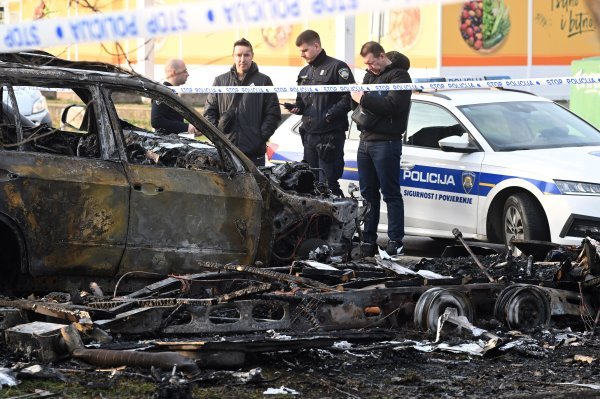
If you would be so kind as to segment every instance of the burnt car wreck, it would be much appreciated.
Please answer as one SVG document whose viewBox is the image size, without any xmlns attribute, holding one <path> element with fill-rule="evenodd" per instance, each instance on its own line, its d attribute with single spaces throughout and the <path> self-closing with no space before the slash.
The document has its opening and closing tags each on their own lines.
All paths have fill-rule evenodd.
<svg viewBox="0 0 600 399">
<path fill-rule="evenodd" d="M 285 261 L 294 251 L 309 252 L 313 246 L 326 245 L 334 256 L 348 256 L 356 224 L 358 205 L 354 199 L 333 198 L 327 191 L 316 191 L 308 173 L 299 166 L 289 166 L 285 170 L 261 173 L 211 125 L 165 86 L 112 66 L 89 63 L 74 63 L 45 55 L 20 53 L 5 55 L 1 64 L 3 93 L 10 98 L 2 112 L 0 172 L 2 188 L 0 195 L 0 234 L 2 238 L 2 262 L 6 285 L 12 287 L 24 276 L 91 276 L 112 278 L 133 271 L 163 274 L 197 272 L 197 261 L 273 266 Z M 150 101 L 160 101 L 168 104 L 202 133 L 203 142 L 175 135 L 161 136 L 122 118 L 111 99 L 122 94 L 143 96 Z M 13 91 L 15 85 L 53 89 L 73 103 L 65 107 L 59 126 L 35 125 L 19 115 Z"/>
<path fill-rule="evenodd" d="M 98 369 L 121 367 L 159 369 L 190 381 L 203 381 L 205 370 L 235 369 L 252 363 L 252 355 L 316 349 L 331 353 L 362 353 L 445 351 L 489 358 L 514 349 L 533 357 L 545 355 L 549 345 L 538 336 L 567 336 L 571 342 L 593 341 L 600 318 L 600 237 L 586 237 L 578 249 L 537 242 L 514 243 L 524 252 L 520 257 L 469 246 L 457 229 L 453 233 L 463 247 L 447 248 L 441 258 L 389 257 L 384 253 L 363 259 L 353 256 L 363 211 L 354 198 L 334 198 L 303 162 L 258 169 L 211 125 L 164 86 L 110 65 L 64 61 L 41 53 L 0 55 L 2 93 L 10 98 L 2 108 L 0 133 L 0 264 L 3 274 L 0 319 L 4 350 L 18 354 L 20 362 L 50 364 L 71 361 Z M 203 133 L 203 140 L 157 135 L 137 122 L 123 118 L 114 103 L 115 93 L 139 95 L 168 104 Z M 13 86 L 46 88 L 69 94 L 60 124 L 37 126 L 19 115 Z M 580 331 L 545 332 L 578 324 Z M 261 371 L 252 370 L 240 379 L 255 380 Z M 3 362 L 24 377 L 25 367 Z"/>
</svg>

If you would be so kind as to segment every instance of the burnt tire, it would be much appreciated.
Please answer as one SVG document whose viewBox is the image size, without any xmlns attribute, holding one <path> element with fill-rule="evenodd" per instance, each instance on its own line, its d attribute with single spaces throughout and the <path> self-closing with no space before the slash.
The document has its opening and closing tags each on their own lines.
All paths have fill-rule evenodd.
<svg viewBox="0 0 600 399">
<path fill-rule="evenodd" d="M 524 193 L 517 193 L 508 197 L 504 205 L 502 216 L 503 242 L 509 247 L 511 238 L 523 240 L 549 241 L 550 235 L 544 211 L 539 204 L 530 194 Z"/>
<path fill-rule="evenodd" d="M 2 275 L 2 279 L 0 279 L 0 295 L 6 295 L 12 293 L 19 276 L 21 261 L 21 253 L 19 243 L 13 231 L 4 224 L 0 223 L 0 272 Z"/>
</svg>

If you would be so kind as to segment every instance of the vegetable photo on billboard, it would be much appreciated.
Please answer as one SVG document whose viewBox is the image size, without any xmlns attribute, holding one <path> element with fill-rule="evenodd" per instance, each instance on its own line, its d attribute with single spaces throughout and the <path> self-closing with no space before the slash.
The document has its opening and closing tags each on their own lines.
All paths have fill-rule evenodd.
<svg viewBox="0 0 600 399">
<path fill-rule="evenodd" d="M 462 37 L 470 47 L 479 52 L 491 52 L 498 48 L 504 41 L 510 30 L 509 8 L 505 5 L 504 0 L 473 0 L 465 2 L 462 8 L 460 18 L 460 32 Z"/>
</svg>

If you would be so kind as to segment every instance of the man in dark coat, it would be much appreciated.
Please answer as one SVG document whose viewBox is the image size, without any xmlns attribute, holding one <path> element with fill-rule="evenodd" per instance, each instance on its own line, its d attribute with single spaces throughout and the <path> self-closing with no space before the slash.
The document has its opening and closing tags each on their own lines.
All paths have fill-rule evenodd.
<svg viewBox="0 0 600 399">
<path fill-rule="evenodd" d="M 281 119 L 281 111 L 279 107 L 278 99 L 276 93 L 212 93 L 208 95 L 204 110 L 204 115 L 212 124 L 220 129 L 227 137 L 233 143 L 258 166 L 265 166 L 266 143 L 273 134 Z M 253 60 L 254 53 L 251 43 L 247 40 L 242 38 L 234 43 L 233 50 L 234 63 L 229 72 L 216 77 L 212 86 L 273 86 L 272 80 L 266 75 L 259 72 L 257 64 Z"/>
<path fill-rule="evenodd" d="M 304 159 L 312 168 L 321 170 L 325 173 L 319 173 L 319 180 L 324 182 L 325 178 L 333 194 L 343 197 L 338 180 L 342 177 L 344 166 L 344 153 L 345 133 L 349 127 L 347 114 L 350 110 L 351 101 L 349 93 L 344 91 L 328 92 L 318 92 L 320 93 L 302 92 L 297 93 L 296 103 L 289 109 L 291 113 L 302 115 L 302 123 L 300 130 L 304 151 Z M 322 47 L 318 33 L 312 30 L 306 30 L 300 34 L 296 40 L 296 46 L 300 49 L 301 56 L 309 63 L 300 71 L 297 82 L 298 85 L 345 85 L 355 83 L 352 72 L 346 63 L 328 56 Z"/>
<path fill-rule="evenodd" d="M 186 123 L 181 115 L 166 104 L 156 101 L 152 101 L 151 110 L 151 124 L 157 134 L 167 134 L 188 133 L 197 134 L 198 132 L 193 125 Z M 179 59 L 171 59 L 165 65 L 165 72 L 166 80 L 163 85 L 170 86 L 179 86 L 185 84 L 189 75 L 185 63 Z"/>
<path fill-rule="evenodd" d="M 390 255 L 403 254 L 402 240 L 404 236 L 404 211 L 403 200 L 400 189 L 400 159 L 402 151 L 402 135 L 406 130 L 411 100 L 411 91 L 401 90 L 399 91 L 387 91 L 351 92 L 352 99 L 364 109 L 373 114 L 376 121 L 368 130 L 359 124 L 357 128 L 361 131 L 357 159 L 360 189 L 362 197 L 371 205 L 370 211 L 365 220 L 361 250 L 362 256 L 373 256 L 376 252 L 377 229 L 379 224 L 381 195 L 380 190 L 388 209 L 388 243 L 385 251 Z M 362 84 L 412 83 L 408 70 L 410 66 L 408 58 L 398 52 L 391 53 L 392 61 L 378 42 L 367 42 L 362 46 L 360 54 L 368 68 Z"/>
</svg>

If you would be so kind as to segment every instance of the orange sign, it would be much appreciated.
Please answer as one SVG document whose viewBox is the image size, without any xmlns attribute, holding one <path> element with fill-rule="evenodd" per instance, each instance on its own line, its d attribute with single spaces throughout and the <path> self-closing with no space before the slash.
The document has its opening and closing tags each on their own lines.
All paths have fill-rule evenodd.
<svg viewBox="0 0 600 399">
<path fill-rule="evenodd" d="M 595 56 L 600 53 L 600 44 L 597 33 L 597 28 L 589 11 L 582 0 L 540 1 L 534 1 L 533 14 L 533 32 L 532 39 L 533 46 L 532 65 L 570 65 L 573 60 Z"/>
</svg>

